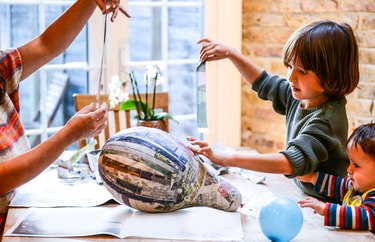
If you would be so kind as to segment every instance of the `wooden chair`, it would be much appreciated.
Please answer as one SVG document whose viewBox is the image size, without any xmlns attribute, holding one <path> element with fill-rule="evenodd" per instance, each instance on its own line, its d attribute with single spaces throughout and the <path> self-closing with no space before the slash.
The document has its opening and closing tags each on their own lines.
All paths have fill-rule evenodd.
<svg viewBox="0 0 375 242">
<path fill-rule="evenodd" d="M 118 106 L 114 108 L 110 108 L 109 103 L 108 95 L 100 95 L 100 103 L 106 102 L 108 106 L 108 121 L 107 126 L 99 136 L 94 137 L 97 141 L 96 149 L 101 148 L 109 137 L 110 137 L 119 131 L 127 128 L 132 127 L 132 119 L 134 118 L 135 112 L 119 110 Z M 73 94 L 75 111 L 77 112 L 83 108 L 91 103 L 95 103 L 97 95 L 91 94 Z M 168 92 L 162 92 L 160 93 L 156 93 L 155 102 L 155 109 L 160 110 L 164 112 L 168 112 Z M 81 148 L 87 144 L 87 140 L 83 140 L 78 142 L 78 148 Z M 148 102 L 151 107 L 152 95 L 149 94 Z M 145 100 L 145 94 L 141 94 L 143 100 Z M 129 98 L 132 98 L 132 95 L 129 95 Z M 168 119 L 167 124 L 168 126 Z"/>
</svg>

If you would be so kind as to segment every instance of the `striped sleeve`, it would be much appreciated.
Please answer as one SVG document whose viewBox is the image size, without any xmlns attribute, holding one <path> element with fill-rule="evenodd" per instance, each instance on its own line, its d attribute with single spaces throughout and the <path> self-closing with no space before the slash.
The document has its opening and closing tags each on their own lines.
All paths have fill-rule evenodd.
<svg viewBox="0 0 375 242">
<path fill-rule="evenodd" d="M 324 225 L 329 226 L 334 226 L 347 229 L 366 230 L 374 231 L 375 227 L 375 191 L 368 193 L 361 206 L 349 206 L 341 205 L 330 203 L 326 203 L 324 218 Z"/>
<path fill-rule="evenodd" d="M 320 172 L 318 172 L 317 180 L 315 185 L 314 187 L 314 191 L 325 195 L 334 199 L 338 201 L 342 201 L 348 188 L 350 184 L 349 185 L 350 180 L 347 178 L 343 178 L 336 176 L 335 176 Z"/>
</svg>

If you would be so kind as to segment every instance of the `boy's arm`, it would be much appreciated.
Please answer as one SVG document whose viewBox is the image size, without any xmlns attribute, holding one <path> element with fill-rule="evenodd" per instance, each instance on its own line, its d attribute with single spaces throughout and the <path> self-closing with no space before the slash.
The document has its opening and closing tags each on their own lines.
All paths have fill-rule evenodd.
<svg viewBox="0 0 375 242">
<path fill-rule="evenodd" d="M 194 153 L 204 155 L 214 163 L 226 167 L 231 166 L 238 167 L 255 171 L 288 175 L 292 173 L 292 167 L 289 161 L 281 154 L 255 154 L 251 153 L 247 154 L 235 154 L 237 153 L 229 154 L 224 152 L 216 151 L 214 152 L 207 142 L 198 140 L 193 137 L 187 137 L 193 146 L 190 146 L 190 148 Z"/>
</svg>

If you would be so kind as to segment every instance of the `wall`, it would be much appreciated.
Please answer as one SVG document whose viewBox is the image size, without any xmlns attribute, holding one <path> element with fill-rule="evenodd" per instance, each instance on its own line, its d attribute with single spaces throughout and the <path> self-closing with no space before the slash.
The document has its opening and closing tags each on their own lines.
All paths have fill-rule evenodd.
<svg viewBox="0 0 375 242">
<path fill-rule="evenodd" d="M 285 76 L 287 69 L 283 66 L 281 54 L 284 44 L 294 30 L 306 23 L 321 19 L 330 19 L 340 22 L 346 22 L 352 26 L 357 36 L 360 52 L 360 79 L 359 88 L 348 96 L 347 108 L 349 120 L 349 133 L 357 126 L 375 119 L 375 9 L 375 0 L 369 0 L 354 1 L 350 0 L 271 0 L 243 0 L 243 25 L 242 30 L 243 36 L 242 53 L 260 66 L 270 72 Z M 242 133 L 241 138 L 242 146 L 251 146 L 262 152 L 275 152 L 285 148 L 285 117 L 274 113 L 269 102 L 259 100 L 247 84 L 243 80 L 242 85 Z"/>
</svg>

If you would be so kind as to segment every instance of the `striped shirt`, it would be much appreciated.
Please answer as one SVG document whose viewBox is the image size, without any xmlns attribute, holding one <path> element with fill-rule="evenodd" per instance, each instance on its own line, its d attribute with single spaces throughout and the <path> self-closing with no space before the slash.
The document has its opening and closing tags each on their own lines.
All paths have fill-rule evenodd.
<svg viewBox="0 0 375 242">
<path fill-rule="evenodd" d="M 369 230 L 374 232 L 375 228 L 375 189 L 372 189 L 364 193 L 359 193 L 353 190 L 352 181 L 349 179 L 318 172 L 317 180 L 314 189 L 315 191 L 323 194 L 336 200 L 338 203 L 326 203 L 324 215 L 324 225 L 329 226 L 334 226 L 347 229 Z"/>
</svg>

